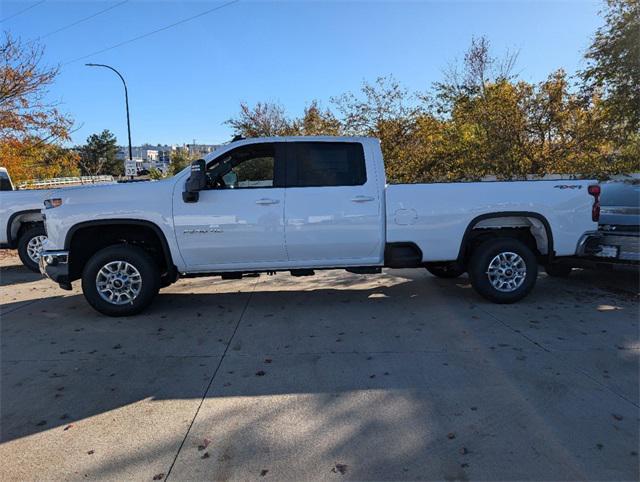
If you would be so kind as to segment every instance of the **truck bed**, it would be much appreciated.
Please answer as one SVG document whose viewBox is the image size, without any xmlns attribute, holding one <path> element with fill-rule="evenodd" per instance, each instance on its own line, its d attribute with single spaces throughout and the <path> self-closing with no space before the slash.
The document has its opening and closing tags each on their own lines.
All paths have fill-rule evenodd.
<svg viewBox="0 0 640 482">
<path fill-rule="evenodd" d="M 481 222 L 476 228 L 490 227 L 491 220 L 482 218 L 488 213 L 498 213 L 502 217 L 500 225 L 505 226 L 505 216 L 515 227 L 525 222 L 537 224 L 535 219 L 539 219 L 541 224 L 537 229 L 544 228 L 544 224 L 553 226 L 553 249 L 557 256 L 570 256 L 576 253 L 576 242 L 585 231 L 594 229 L 598 226 L 590 217 L 592 198 L 587 195 L 587 187 L 596 181 L 584 180 L 542 180 L 538 181 L 481 182 L 387 185 L 386 192 L 387 243 L 413 242 L 420 248 L 424 256 L 423 261 L 443 261 L 457 259 L 460 243 L 468 226 L 476 220 Z M 525 219 L 524 213 L 534 213 L 538 215 Z"/>
</svg>

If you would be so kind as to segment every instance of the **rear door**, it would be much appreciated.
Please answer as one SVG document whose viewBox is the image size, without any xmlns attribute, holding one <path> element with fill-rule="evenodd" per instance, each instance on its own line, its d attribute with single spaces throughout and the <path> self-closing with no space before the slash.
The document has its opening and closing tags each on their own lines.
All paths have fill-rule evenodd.
<svg viewBox="0 0 640 482">
<path fill-rule="evenodd" d="M 351 266 L 376 264 L 380 262 L 383 241 L 380 191 L 374 172 L 368 172 L 364 145 L 358 142 L 300 141 L 292 140 L 286 144 L 285 242 L 289 261 L 298 266 Z"/>
</svg>

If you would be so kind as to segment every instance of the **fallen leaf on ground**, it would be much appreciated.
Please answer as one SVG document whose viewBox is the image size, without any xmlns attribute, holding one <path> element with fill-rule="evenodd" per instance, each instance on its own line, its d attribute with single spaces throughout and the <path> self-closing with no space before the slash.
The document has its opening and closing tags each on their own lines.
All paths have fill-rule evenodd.
<svg viewBox="0 0 640 482">
<path fill-rule="evenodd" d="M 201 451 L 208 447 L 211 441 L 209 439 L 205 438 L 202 444 L 198 446 L 198 450 Z"/>
<path fill-rule="evenodd" d="M 349 465 L 343 464 L 335 464 L 334 468 L 332 468 L 332 472 L 337 473 L 344 474 L 347 472 L 348 466 Z"/>
</svg>

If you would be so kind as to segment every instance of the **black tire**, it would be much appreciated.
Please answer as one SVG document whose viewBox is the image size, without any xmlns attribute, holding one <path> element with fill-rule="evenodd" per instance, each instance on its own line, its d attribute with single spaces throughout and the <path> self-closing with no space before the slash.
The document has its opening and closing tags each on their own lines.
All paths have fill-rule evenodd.
<svg viewBox="0 0 640 482">
<path fill-rule="evenodd" d="M 572 271 L 572 267 L 567 265 L 557 264 L 545 265 L 545 270 L 548 276 L 553 277 L 564 278 L 568 278 Z"/>
<path fill-rule="evenodd" d="M 428 263 L 424 266 L 431 274 L 439 278 L 450 279 L 456 278 L 462 275 L 466 271 L 459 267 L 457 263 L 451 262 L 443 262 L 441 263 Z"/>
<path fill-rule="evenodd" d="M 135 315 L 149 306 L 159 291 L 160 283 L 160 273 L 158 265 L 149 254 L 139 247 L 127 245 L 115 245 L 103 249 L 94 254 L 85 265 L 82 275 L 82 287 L 85 298 L 94 309 L 103 314 L 114 317 Z M 136 270 L 140 277 L 140 285 L 132 301 L 126 302 L 126 297 L 116 294 L 119 299 L 123 298 L 123 304 L 117 304 L 102 297 L 97 286 L 97 280 L 98 274 L 102 268 L 109 264 L 119 261 L 126 262 Z M 131 276 L 131 271 L 125 274 Z"/>
<path fill-rule="evenodd" d="M 31 257 L 30 252 L 30 248 L 29 243 L 36 238 L 46 236 L 45 227 L 41 224 L 35 224 L 25 230 L 19 237 L 17 246 L 19 257 L 24 266 L 34 272 L 39 273 L 38 260 Z M 31 250 L 33 250 L 32 246 Z"/>
<path fill-rule="evenodd" d="M 493 302 L 502 304 L 513 303 L 525 297 L 533 288 L 536 282 L 538 271 L 538 264 L 535 256 L 531 249 L 523 243 L 516 239 L 506 238 L 496 238 L 484 242 L 473 251 L 469 265 L 468 271 L 472 286 L 480 295 Z M 517 276 L 513 276 L 514 270 L 507 268 L 503 269 L 504 275 L 501 279 L 505 279 L 514 286 L 510 288 L 506 285 L 505 290 L 510 289 L 510 291 L 499 290 L 491 281 L 488 274 L 491 263 L 500 253 L 514 253 L 523 261 L 526 274 L 520 283 Z"/>
</svg>

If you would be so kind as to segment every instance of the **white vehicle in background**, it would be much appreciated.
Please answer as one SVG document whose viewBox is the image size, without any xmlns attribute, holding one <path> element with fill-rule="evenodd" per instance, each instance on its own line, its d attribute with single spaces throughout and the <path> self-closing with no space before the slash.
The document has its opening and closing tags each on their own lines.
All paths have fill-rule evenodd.
<svg viewBox="0 0 640 482">
<path fill-rule="evenodd" d="M 42 213 L 43 201 L 49 196 L 50 190 L 16 190 L 6 169 L 0 167 L 0 248 L 17 249 L 20 259 L 25 266 L 33 271 L 38 272 L 38 263 L 40 252 L 46 236 Z"/>
<path fill-rule="evenodd" d="M 598 226 L 592 219 L 593 198 L 588 194 L 589 181 L 568 180 L 387 185 L 379 141 L 368 137 L 277 137 L 239 140 L 222 147 L 170 179 L 148 183 L 99 186 L 58 191 L 45 202 L 48 239 L 40 260 L 41 272 L 67 289 L 80 278 L 85 298 L 97 310 L 112 317 L 136 314 L 149 305 L 160 289 L 183 277 L 219 275 L 223 278 L 240 278 L 246 273 L 288 271 L 295 276 L 312 275 L 315 269 L 342 268 L 354 273 L 378 273 L 383 268 L 425 268 L 439 277 L 455 277 L 467 271 L 477 293 L 497 303 L 512 303 L 528 295 L 536 282 L 539 262 L 552 273 L 557 257 L 575 256 L 580 235 Z"/>
<path fill-rule="evenodd" d="M 39 273 L 38 260 L 46 235 L 42 211 L 44 206 L 44 200 L 50 197 L 56 188 L 65 186 L 70 189 L 85 184 L 112 184 L 116 182 L 112 175 L 69 177 L 27 181 L 18 185 L 17 189 L 5 167 L 0 167 L 0 249 L 17 249 L 20 259 L 26 268 Z"/>
</svg>

